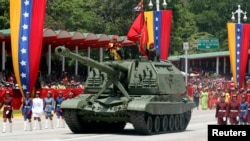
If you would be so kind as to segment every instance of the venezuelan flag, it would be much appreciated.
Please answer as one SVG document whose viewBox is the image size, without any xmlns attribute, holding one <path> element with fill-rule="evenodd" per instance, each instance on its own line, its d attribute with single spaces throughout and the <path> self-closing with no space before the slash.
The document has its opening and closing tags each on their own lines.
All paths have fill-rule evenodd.
<svg viewBox="0 0 250 141">
<path fill-rule="evenodd" d="M 248 46 L 250 42 L 250 24 L 243 24 L 229 23 L 227 24 L 228 32 L 228 43 L 230 58 L 231 69 L 233 76 L 234 83 L 237 88 L 241 88 L 244 87 L 244 80 L 246 72 L 247 63 L 248 59 Z"/>
<path fill-rule="evenodd" d="M 144 12 L 144 17 L 147 21 L 148 37 L 148 44 L 154 43 L 154 45 L 156 49 L 160 56 L 161 61 L 162 60 L 166 60 L 168 59 L 170 40 L 171 27 L 172 19 L 172 11 L 170 10 L 164 10 L 160 11 L 148 11 Z"/>
<path fill-rule="evenodd" d="M 46 4 L 46 0 L 10 0 L 10 22 L 12 53 L 12 58 L 15 77 L 20 89 L 22 94 L 28 91 L 32 92 L 35 84 L 37 80 L 41 54 L 43 34 L 43 27 Z"/>
</svg>

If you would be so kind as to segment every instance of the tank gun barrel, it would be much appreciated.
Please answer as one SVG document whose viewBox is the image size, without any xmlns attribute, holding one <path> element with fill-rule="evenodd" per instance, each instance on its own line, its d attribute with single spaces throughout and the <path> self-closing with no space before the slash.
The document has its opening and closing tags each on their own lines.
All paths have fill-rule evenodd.
<svg viewBox="0 0 250 141">
<path fill-rule="evenodd" d="M 106 65 L 101 64 L 98 62 L 90 58 L 78 55 L 78 54 L 72 52 L 68 49 L 64 47 L 60 46 L 58 47 L 56 47 L 55 52 L 58 55 L 67 57 L 77 60 L 83 64 L 87 66 L 94 67 L 92 68 L 97 68 L 97 69 L 102 71 L 110 75 L 115 73 L 116 72 L 113 68 Z"/>
</svg>

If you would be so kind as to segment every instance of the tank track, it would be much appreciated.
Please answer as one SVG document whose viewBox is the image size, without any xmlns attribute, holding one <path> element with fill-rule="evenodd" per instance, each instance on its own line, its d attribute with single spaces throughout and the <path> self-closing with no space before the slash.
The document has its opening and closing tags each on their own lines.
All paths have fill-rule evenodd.
<svg viewBox="0 0 250 141">
<path fill-rule="evenodd" d="M 110 132 L 119 132 L 123 130 L 126 124 L 126 122 L 115 122 L 111 123 L 103 122 L 102 121 L 98 122 L 94 121 L 90 122 L 85 121 L 80 118 L 79 119 L 79 115 L 77 115 L 77 110 L 73 109 L 63 109 L 64 113 L 65 120 L 68 126 L 73 133 L 88 133 L 93 132 L 97 133 Z"/>
<path fill-rule="evenodd" d="M 148 135 L 165 133 L 174 132 L 180 132 L 186 130 L 187 127 L 191 118 L 191 111 L 187 111 L 187 112 L 181 114 L 169 115 L 152 115 L 144 112 L 133 111 L 129 112 L 130 120 L 130 121 L 132 124 L 137 133 L 144 135 Z"/>
<path fill-rule="evenodd" d="M 81 118 L 78 118 L 77 114 L 77 110 L 71 109 L 63 109 L 63 115 L 65 119 L 65 121 L 68 126 L 73 133 L 83 133 L 89 131 L 87 130 L 90 125 L 88 123 L 84 123 Z M 81 126 L 84 124 L 86 126 Z"/>
</svg>

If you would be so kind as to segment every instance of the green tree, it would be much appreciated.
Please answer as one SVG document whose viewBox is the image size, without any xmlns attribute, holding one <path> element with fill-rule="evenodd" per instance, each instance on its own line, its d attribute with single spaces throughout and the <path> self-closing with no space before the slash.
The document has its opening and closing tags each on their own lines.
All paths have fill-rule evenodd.
<svg viewBox="0 0 250 141">
<path fill-rule="evenodd" d="M 170 55 L 176 55 L 183 54 L 183 42 L 190 42 L 190 53 L 195 53 L 204 52 L 196 49 L 197 39 L 202 38 L 211 37 L 218 38 L 220 42 L 220 46 L 219 50 L 228 50 L 227 39 L 227 28 L 226 26 L 227 22 L 231 22 L 231 12 L 237 10 L 237 5 L 241 5 L 242 10 L 250 14 L 250 7 L 249 0 L 225 0 L 221 1 L 215 0 L 167 0 L 168 4 L 168 9 L 172 9 L 173 13 L 173 19 L 171 35 L 170 50 Z M 44 26 L 46 28 L 52 28 L 55 30 L 63 30 L 99 33 L 105 33 L 109 35 L 115 34 L 120 35 L 126 35 L 130 27 L 138 12 L 133 11 L 133 8 L 138 4 L 140 0 L 128 0 L 124 1 L 118 0 L 71 0 L 73 1 L 65 0 L 47 0 L 46 15 Z M 0 0 L 0 29 L 5 29 L 9 28 L 9 0 Z M 148 6 L 148 1 L 144 0 L 144 9 L 145 11 L 149 10 Z M 155 3 L 153 9 L 157 8 Z M 245 22 L 249 22 L 249 18 L 248 20 Z M 163 8 L 161 4 L 161 9 Z"/>
<path fill-rule="evenodd" d="M 227 22 L 233 22 L 231 21 L 232 13 L 233 11 L 237 10 L 237 5 L 242 5 L 242 10 L 247 11 L 249 14 L 249 5 L 247 1 L 248 0 L 226 0 L 222 1 L 214 0 L 189 0 L 189 4 L 190 6 L 189 11 L 195 15 L 193 19 L 197 22 L 198 32 L 206 32 L 212 35 L 214 36 L 212 37 L 218 38 L 220 42 L 220 46 L 219 50 L 228 50 L 227 41 Z"/>
<path fill-rule="evenodd" d="M 132 16 L 136 13 L 133 13 L 131 5 L 135 1 L 121 1 L 123 2 L 117 0 L 113 1 L 107 0 L 99 1 L 101 0 L 76 0 L 72 1 L 64 0 L 54 0 L 49 2 L 46 11 L 47 15 L 45 23 L 46 27 L 51 27 L 56 30 L 61 29 L 66 29 L 70 31 L 77 31 L 88 32 L 101 33 L 112 34 L 125 35 L 128 29 L 132 19 Z"/>
<path fill-rule="evenodd" d="M 183 1 L 177 1 L 179 2 L 171 3 L 169 5 L 173 11 L 173 22 L 171 34 L 171 41 L 170 54 L 179 55 L 179 54 L 183 54 L 183 42 L 190 42 L 189 39 L 192 35 L 198 31 L 198 29 L 196 26 L 196 21 L 192 19 L 194 19 L 194 14 L 190 12 L 189 11 L 189 5 L 187 2 Z"/>
<path fill-rule="evenodd" d="M 9 28 L 10 24 L 9 19 L 9 1 L 5 0 L 0 0 L 0 29 L 5 29 Z"/>
</svg>

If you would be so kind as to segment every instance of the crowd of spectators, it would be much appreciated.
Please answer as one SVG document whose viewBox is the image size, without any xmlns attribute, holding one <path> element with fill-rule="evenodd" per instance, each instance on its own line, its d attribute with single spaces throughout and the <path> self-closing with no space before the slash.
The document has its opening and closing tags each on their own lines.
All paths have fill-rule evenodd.
<svg viewBox="0 0 250 141">
<path fill-rule="evenodd" d="M 65 71 L 60 75 L 57 74 L 59 73 L 54 73 L 54 70 L 53 72 L 50 76 L 44 75 L 46 76 L 39 75 L 35 86 L 36 89 L 45 88 L 65 89 L 68 88 L 84 88 L 84 84 L 85 78 L 79 76 L 75 76 L 70 74 Z M 8 87 L 13 89 L 17 89 L 19 88 L 17 83 L 15 80 L 14 74 L 12 73 L 5 75 L 1 72 L 0 73 L 0 86 L 3 87 Z"/>
<path fill-rule="evenodd" d="M 230 75 L 220 75 L 209 73 L 199 73 L 201 74 L 189 77 L 188 82 L 189 96 L 193 99 L 197 106 L 197 109 L 207 110 L 208 109 L 215 109 L 216 104 L 219 100 L 221 95 L 225 95 L 225 100 L 226 102 L 230 102 L 231 95 L 233 92 L 236 93 L 240 93 L 240 91 L 248 92 L 246 91 L 250 89 L 250 81 L 245 80 L 244 87 L 243 87 L 239 89 L 236 88 L 233 81 L 232 80 L 232 76 Z"/>
</svg>

